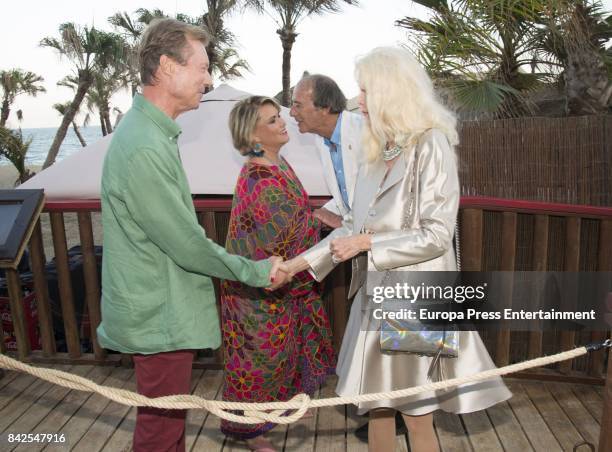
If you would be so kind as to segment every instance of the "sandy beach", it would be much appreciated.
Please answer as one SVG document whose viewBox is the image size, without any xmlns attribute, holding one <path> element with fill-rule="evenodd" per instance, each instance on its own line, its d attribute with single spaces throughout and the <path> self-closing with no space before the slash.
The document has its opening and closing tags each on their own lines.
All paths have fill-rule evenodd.
<svg viewBox="0 0 612 452">
<path fill-rule="evenodd" d="M 80 244 L 80 240 L 77 217 L 76 213 L 65 213 L 64 217 L 67 245 L 69 249 L 74 246 Z M 48 213 L 41 214 L 41 222 L 45 255 L 47 261 L 51 259 L 56 255 L 53 246 L 49 217 Z M 14 184 L 18 177 L 18 173 L 12 165 L 0 164 L 0 189 L 10 189 L 14 188 Z M 92 223 L 95 245 L 102 245 L 102 229 L 100 212 L 92 213 Z M 40 170 L 40 166 L 33 166 L 28 168 L 36 172 Z"/>
<path fill-rule="evenodd" d="M 0 189 L 9 189 L 14 188 L 16 181 L 18 177 L 18 173 L 12 164 L 3 162 L 0 163 Z M 32 171 L 36 171 L 36 172 L 40 170 L 40 166 L 32 166 L 28 168 Z"/>
</svg>

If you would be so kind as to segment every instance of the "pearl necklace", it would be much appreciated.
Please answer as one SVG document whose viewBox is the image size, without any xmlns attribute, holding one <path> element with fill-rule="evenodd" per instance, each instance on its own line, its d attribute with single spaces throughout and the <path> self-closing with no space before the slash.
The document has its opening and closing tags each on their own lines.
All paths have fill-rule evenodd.
<svg viewBox="0 0 612 452">
<path fill-rule="evenodd" d="M 382 152 L 384 161 L 389 161 L 394 159 L 395 158 L 402 152 L 403 148 L 397 144 L 390 148 L 385 147 Z"/>
</svg>

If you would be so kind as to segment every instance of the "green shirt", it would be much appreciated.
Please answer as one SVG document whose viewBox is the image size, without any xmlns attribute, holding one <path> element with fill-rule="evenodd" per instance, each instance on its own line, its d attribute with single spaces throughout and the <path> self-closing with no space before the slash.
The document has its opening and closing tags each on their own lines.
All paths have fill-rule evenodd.
<svg viewBox="0 0 612 452">
<path fill-rule="evenodd" d="M 186 176 L 180 161 L 177 139 L 181 131 L 175 122 L 141 95 L 136 95 L 132 106 L 115 131 L 104 162 L 101 190 L 102 216 L 104 239 L 102 278 L 102 321 L 97 331 L 100 344 L 104 347 L 126 353 L 153 353 L 184 349 L 215 348 L 220 347 L 220 332 L 213 285 L 210 277 L 235 280 L 257 287 L 269 285 L 270 262 L 255 262 L 229 253 L 206 237 L 205 232 L 198 223 Z"/>
</svg>

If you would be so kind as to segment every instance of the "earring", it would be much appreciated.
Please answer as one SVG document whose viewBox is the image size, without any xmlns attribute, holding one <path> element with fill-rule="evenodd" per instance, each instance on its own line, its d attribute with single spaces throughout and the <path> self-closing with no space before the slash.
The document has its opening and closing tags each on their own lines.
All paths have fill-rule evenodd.
<svg viewBox="0 0 612 452">
<path fill-rule="evenodd" d="M 259 157 L 263 156 L 264 152 L 263 153 L 262 147 L 260 143 L 256 143 L 251 151 L 251 152 L 255 157 Z"/>
</svg>

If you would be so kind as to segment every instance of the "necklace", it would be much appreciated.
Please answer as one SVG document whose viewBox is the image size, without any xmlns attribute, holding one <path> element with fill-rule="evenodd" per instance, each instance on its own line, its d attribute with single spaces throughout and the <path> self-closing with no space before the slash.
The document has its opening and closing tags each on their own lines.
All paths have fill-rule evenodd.
<svg viewBox="0 0 612 452">
<path fill-rule="evenodd" d="M 391 147 L 392 148 L 387 148 L 386 145 L 383 149 L 383 159 L 384 161 L 388 161 L 392 160 L 398 156 L 402 151 L 402 147 L 396 144 Z"/>
</svg>

